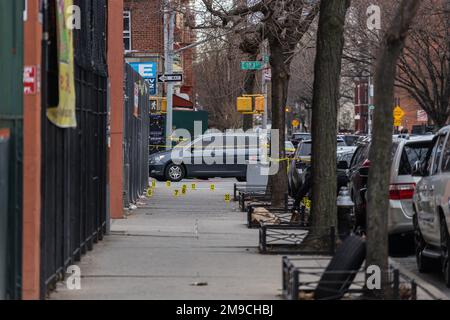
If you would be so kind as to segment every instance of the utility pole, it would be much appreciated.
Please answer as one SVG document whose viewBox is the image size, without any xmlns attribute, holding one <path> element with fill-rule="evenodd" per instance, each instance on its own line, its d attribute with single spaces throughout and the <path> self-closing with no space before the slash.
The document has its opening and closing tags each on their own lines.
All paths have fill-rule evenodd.
<svg viewBox="0 0 450 320">
<path fill-rule="evenodd" d="M 165 70 L 165 74 L 173 74 L 174 47 L 174 33 L 175 17 L 175 13 L 170 7 L 170 0 L 165 0 L 164 19 L 164 30 Z M 172 82 L 168 82 L 166 87 L 167 99 L 166 129 L 166 148 L 171 150 L 172 146 L 173 115 L 173 103 L 174 85 Z"/>
<path fill-rule="evenodd" d="M 267 129 L 268 121 L 268 88 L 267 81 L 268 81 L 265 76 L 265 72 L 263 70 L 262 75 L 262 93 L 264 96 L 264 111 L 262 125 L 262 129 Z M 268 54 L 267 45 L 266 41 L 264 41 L 262 47 L 262 59 L 265 61 Z M 265 64 L 265 68 L 271 67 L 270 66 L 270 62 L 266 63 Z"/>
</svg>

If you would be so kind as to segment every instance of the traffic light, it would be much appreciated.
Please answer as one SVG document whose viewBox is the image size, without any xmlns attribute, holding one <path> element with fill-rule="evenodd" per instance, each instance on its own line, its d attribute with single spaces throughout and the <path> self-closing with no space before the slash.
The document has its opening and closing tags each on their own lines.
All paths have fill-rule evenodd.
<svg viewBox="0 0 450 320">
<path fill-rule="evenodd" d="M 260 113 L 264 113 L 265 109 L 265 97 L 263 96 L 259 96 L 255 97 L 255 112 Z"/>
<path fill-rule="evenodd" d="M 167 98 L 164 98 L 160 100 L 160 107 L 161 113 L 167 113 Z"/>
<path fill-rule="evenodd" d="M 238 97 L 237 100 L 237 111 L 243 113 L 250 113 L 254 110 L 253 109 L 252 97 Z"/>
</svg>

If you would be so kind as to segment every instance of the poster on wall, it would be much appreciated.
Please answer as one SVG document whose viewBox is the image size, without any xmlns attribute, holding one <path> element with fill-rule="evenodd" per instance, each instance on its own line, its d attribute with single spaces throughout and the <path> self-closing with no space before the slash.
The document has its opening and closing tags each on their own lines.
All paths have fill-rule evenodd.
<svg viewBox="0 0 450 320">
<path fill-rule="evenodd" d="M 73 36 L 73 31 L 66 23 L 72 13 L 70 9 L 73 5 L 73 0 L 56 0 L 57 12 L 58 63 L 59 69 L 59 104 L 48 109 L 47 116 L 52 123 L 61 128 L 73 128 L 77 126 L 75 109 L 76 105 L 75 81 L 74 76 L 74 59 Z"/>
</svg>

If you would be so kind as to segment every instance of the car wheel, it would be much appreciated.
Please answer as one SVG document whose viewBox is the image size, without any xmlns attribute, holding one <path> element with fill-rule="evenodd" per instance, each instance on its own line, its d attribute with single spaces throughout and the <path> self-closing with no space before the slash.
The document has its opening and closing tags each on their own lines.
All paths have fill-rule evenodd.
<svg viewBox="0 0 450 320">
<path fill-rule="evenodd" d="M 181 165 L 177 165 L 172 163 L 168 165 L 165 172 L 166 179 L 172 182 L 178 182 L 184 179 L 185 177 L 185 170 L 183 166 Z"/>
<path fill-rule="evenodd" d="M 450 242 L 450 238 L 445 218 L 444 216 L 441 216 L 440 226 L 441 230 L 441 238 L 442 260 L 442 265 L 444 276 L 446 286 L 450 288 L 450 263 L 449 258 Z"/>
<path fill-rule="evenodd" d="M 423 255 L 423 251 L 426 247 L 426 243 L 423 237 L 418 224 L 417 215 L 414 215 L 413 219 L 414 231 L 414 236 L 415 252 L 417 268 L 420 273 L 425 273 L 429 272 L 433 270 L 436 262 L 432 259 Z"/>
<path fill-rule="evenodd" d="M 356 276 L 364 261 L 366 256 L 366 245 L 365 240 L 357 236 L 351 235 L 345 240 L 338 249 L 329 264 L 321 278 L 315 291 L 315 300 L 338 300 L 342 298 L 348 290 Z"/>
</svg>

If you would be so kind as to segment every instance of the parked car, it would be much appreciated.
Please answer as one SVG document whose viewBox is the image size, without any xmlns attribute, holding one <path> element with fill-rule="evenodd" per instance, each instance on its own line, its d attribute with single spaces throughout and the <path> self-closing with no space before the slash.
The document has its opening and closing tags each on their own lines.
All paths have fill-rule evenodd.
<svg viewBox="0 0 450 320">
<path fill-rule="evenodd" d="M 296 152 L 295 157 L 291 162 L 290 167 L 288 173 L 288 188 L 290 197 L 295 197 L 297 191 L 300 187 L 302 182 L 302 175 L 305 167 L 310 165 L 311 159 L 311 155 L 312 141 L 302 141 L 298 147 Z M 338 190 L 343 186 L 347 186 L 348 180 L 346 170 L 348 167 L 349 158 L 353 155 L 353 151 L 357 148 L 347 149 L 345 151 L 339 150 L 338 146 L 337 156 L 337 160 Z M 343 163 L 346 165 L 343 168 Z"/>
<path fill-rule="evenodd" d="M 285 148 L 286 156 L 289 158 L 293 158 L 295 154 L 296 150 L 296 149 L 292 142 L 290 141 L 286 141 L 285 144 Z"/>
<path fill-rule="evenodd" d="M 312 139 L 311 133 L 309 133 L 297 132 L 292 135 L 291 141 L 296 149 L 298 146 L 298 144 L 302 141 L 308 140 L 308 141 Z"/>
<path fill-rule="evenodd" d="M 358 140 L 360 137 L 359 135 L 343 134 L 339 135 L 338 134 L 338 138 L 340 138 L 345 141 L 346 146 L 352 147 L 356 146 L 356 144 Z"/>
<path fill-rule="evenodd" d="M 187 178 L 198 178 L 231 177 L 235 178 L 239 181 L 246 181 L 247 165 L 248 161 L 257 159 L 262 153 L 262 146 L 258 146 L 259 136 L 250 134 L 231 134 L 216 133 L 201 136 L 191 142 L 183 142 L 176 146 L 174 150 L 169 150 L 157 153 L 152 155 L 149 160 L 149 168 L 150 176 L 158 180 L 163 181 L 167 180 L 177 182 Z M 230 145 L 230 141 L 235 142 Z"/>
<path fill-rule="evenodd" d="M 416 162 L 425 159 L 427 152 L 431 149 L 433 137 L 427 136 L 418 136 L 407 139 L 394 139 L 391 150 L 392 160 L 390 175 L 389 209 L 388 214 L 388 227 L 390 235 L 405 235 L 413 231 L 412 217 L 413 217 L 412 199 L 415 188 L 419 180 L 417 177 L 412 176 L 412 168 Z M 367 184 L 370 166 L 369 153 L 371 144 L 370 139 L 366 139 L 358 147 L 353 157 L 348 171 L 349 181 L 349 188 L 351 192 L 351 196 L 355 204 L 355 209 L 356 225 L 364 229 L 366 228 L 366 198 Z"/>
<path fill-rule="evenodd" d="M 295 196 L 296 192 L 300 187 L 301 181 L 301 177 L 306 166 L 310 165 L 311 160 L 312 144 L 312 140 L 308 140 L 304 141 L 301 141 L 298 146 L 293 160 L 291 161 L 288 173 L 288 192 L 291 197 Z"/>
<path fill-rule="evenodd" d="M 438 131 L 433 140 L 433 147 L 422 162 L 415 165 L 413 171 L 414 176 L 420 178 L 414 195 L 413 218 L 414 223 L 415 247 L 417 265 L 420 272 L 425 272 L 430 271 L 436 266 L 440 266 L 444 274 L 445 284 L 450 288 L 450 263 L 449 259 L 450 255 L 450 137 L 449 139 L 450 125 Z"/>
<path fill-rule="evenodd" d="M 347 168 L 350 167 L 350 164 L 357 147 L 353 147 L 339 148 L 338 146 L 337 155 L 337 159 L 338 163 L 345 161 L 347 164 Z"/>
</svg>

